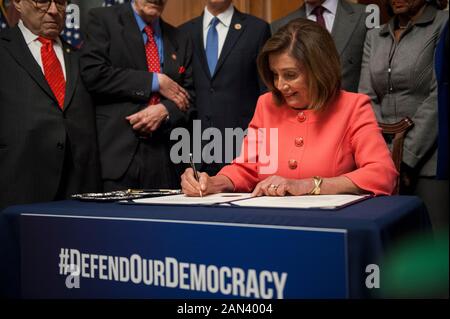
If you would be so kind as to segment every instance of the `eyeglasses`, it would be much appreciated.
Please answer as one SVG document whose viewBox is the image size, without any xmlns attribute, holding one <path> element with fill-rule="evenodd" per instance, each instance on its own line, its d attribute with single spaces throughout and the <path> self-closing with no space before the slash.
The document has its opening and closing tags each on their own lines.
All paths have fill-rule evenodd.
<svg viewBox="0 0 450 319">
<path fill-rule="evenodd" d="M 52 2 L 55 3 L 56 7 L 58 11 L 63 12 L 66 10 L 67 2 L 67 0 L 33 0 L 31 1 L 35 4 L 35 8 L 44 13 L 48 12 L 51 6 Z"/>
</svg>

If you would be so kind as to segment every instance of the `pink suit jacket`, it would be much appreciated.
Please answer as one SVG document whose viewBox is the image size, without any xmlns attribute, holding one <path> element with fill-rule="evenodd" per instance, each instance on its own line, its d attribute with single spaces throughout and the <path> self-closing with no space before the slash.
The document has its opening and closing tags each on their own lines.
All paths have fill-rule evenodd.
<svg viewBox="0 0 450 319">
<path fill-rule="evenodd" d="M 302 110 L 295 110 L 286 105 L 277 106 L 273 101 L 271 92 L 259 98 L 253 119 L 249 125 L 249 133 L 244 140 L 241 155 L 230 164 L 222 169 L 218 174 L 227 176 L 234 184 L 236 192 L 251 192 L 259 182 L 272 175 L 276 175 L 291 179 L 303 179 L 315 176 L 328 177 L 345 176 L 360 188 L 376 195 L 390 195 L 394 190 L 398 174 L 396 170 L 389 151 L 383 138 L 370 103 L 370 99 L 365 95 L 342 91 L 324 111 Z M 270 161 L 260 154 L 269 154 Z M 275 132 L 271 128 L 278 129 L 278 139 Z"/>
</svg>

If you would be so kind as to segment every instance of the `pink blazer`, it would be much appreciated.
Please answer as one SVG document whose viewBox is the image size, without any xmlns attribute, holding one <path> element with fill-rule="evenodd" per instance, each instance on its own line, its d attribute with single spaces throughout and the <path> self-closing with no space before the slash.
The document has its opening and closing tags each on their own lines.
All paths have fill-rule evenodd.
<svg viewBox="0 0 450 319">
<path fill-rule="evenodd" d="M 218 174 L 227 176 L 233 182 L 236 192 L 251 192 L 259 182 L 272 175 L 276 175 L 291 179 L 299 179 L 310 178 L 314 176 L 329 177 L 345 176 L 360 188 L 376 195 L 391 195 L 395 187 L 398 174 L 396 170 L 389 151 L 383 138 L 370 103 L 370 99 L 365 95 L 341 91 L 340 95 L 322 112 L 307 110 L 295 110 L 286 105 L 278 106 L 273 102 L 271 93 L 267 93 L 259 98 L 253 119 L 249 125 L 249 133 L 244 140 L 241 155 L 230 164 L 222 169 Z"/>
</svg>

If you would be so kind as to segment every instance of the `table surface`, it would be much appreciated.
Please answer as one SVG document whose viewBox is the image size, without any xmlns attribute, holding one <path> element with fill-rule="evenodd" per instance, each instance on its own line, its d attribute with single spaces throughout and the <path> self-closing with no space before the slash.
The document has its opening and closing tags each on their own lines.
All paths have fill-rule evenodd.
<svg viewBox="0 0 450 319">
<path fill-rule="evenodd" d="M 0 214 L 0 239 L 1 247 L 0 256 L 9 262 L 9 266 L 2 265 L 4 273 L 11 275 L 3 280 L 8 294 L 12 291 L 17 292 L 17 282 L 20 278 L 16 268 L 20 265 L 20 246 L 19 239 L 21 214 L 32 214 L 53 216 L 58 215 L 71 217 L 75 216 L 119 218 L 194 221 L 221 223 L 270 225 L 343 229 L 347 230 L 348 249 L 349 253 L 350 297 L 367 297 L 369 293 L 364 285 L 364 270 L 367 265 L 380 262 L 386 250 L 407 234 L 413 232 L 426 231 L 431 228 L 426 208 L 420 198 L 405 196 L 393 196 L 389 197 L 376 197 L 336 210 L 302 209 L 286 209 L 210 206 L 161 206 L 127 205 L 115 203 L 99 203 L 72 201 L 66 201 L 9 207 Z"/>
<path fill-rule="evenodd" d="M 96 217 L 115 217 L 161 219 L 218 222 L 243 223 L 272 225 L 329 227 L 350 229 L 357 228 L 370 228 L 375 227 L 381 229 L 399 221 L 415 211 L 425 209 L 422 201 L 418 197 L 402 196 L 394 196 L 390 197 L 376 197 L 336 210 L 304 209 L 286 209 L 210 206 L 169 206 L 125 205 L 117 203 L 100 203 L 73 201 L 65 201 L 9 207 L 2 213 L 8 218 L 13 218 L 17 215 L 25 213 L 57 215 L 74 215 Z"/>
</svg>

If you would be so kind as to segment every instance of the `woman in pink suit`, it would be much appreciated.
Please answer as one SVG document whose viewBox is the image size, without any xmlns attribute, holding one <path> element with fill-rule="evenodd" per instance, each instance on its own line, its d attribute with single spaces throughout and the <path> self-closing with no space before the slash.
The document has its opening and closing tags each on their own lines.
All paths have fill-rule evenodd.
<svg viewBox="0 0 450 319">
<path fill-rule="evenodd" d="M 298 18 L 282 28 L 267 42 L 258 58 L 258 66 L 262 78 L 271 92 L 260 97 L 240 156 L 213 177 L 201 172 L 197 181 L 192 170 L 188 168 L 182 177 L 181 187 L 186 195 L 195 196 L 225 192 L 253 192 L 254 196 L 273 196 L 335 194 L 360 194 L 389 195 L 393 192 L 398 175 L 372 109 L 369 98 L 365 95 L 341 91 L 340 66 L 339 57 L 330 34 L 317 23 Z"/>
</svg>

